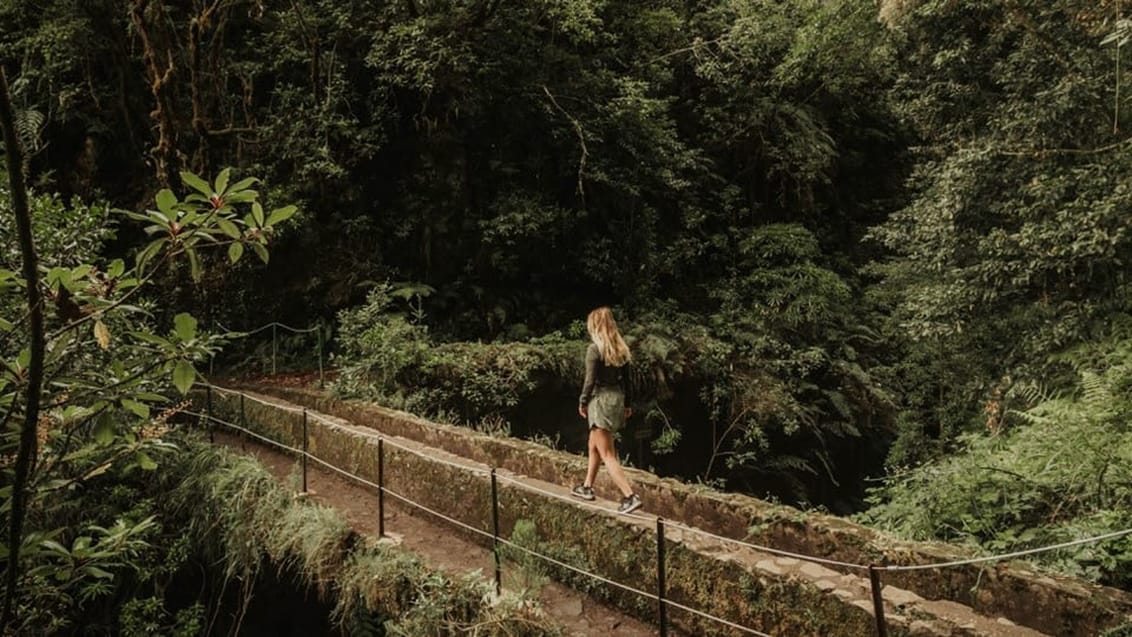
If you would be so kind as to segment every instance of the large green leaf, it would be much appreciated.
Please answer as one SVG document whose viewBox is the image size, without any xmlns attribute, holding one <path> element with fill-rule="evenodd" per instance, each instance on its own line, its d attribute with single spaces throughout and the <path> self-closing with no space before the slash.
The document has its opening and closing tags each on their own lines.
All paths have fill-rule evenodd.
<svg viewBox="0 0 1132 637">
<path fill-rule="evenodd" d="M 176 195 L 170 189 L 161 189 L 156 196 L 156 203 L 159 210 L 168 215 L 175 215 L 175 210 L 174 209 L 178 202 Z"/>
<path fill-rule="evenodd" d="M 194 174 L 183 170 L 180 174 L 182 181 L 187 185 L 201 193 L 205 198 L 210 197 L 213 193 L 213 189 L 205 180 Z"/>
<path fill-rule="evenodd" d="M 192 364 L 186 360 L 181 360 L 176 363 L 173 372 L 173 382 L 175 386 L 182 395 L 187 394 L 195 379 L 196 371 Z"/>
<path fill-rule="evenodd" d="M 228 186 L 231 170 L 230 168 L 225 168 L 218 176 L 214 186 L 216 194 L 224 195 Z"/>
<path fill-rule="evenodd" d="M 236 183 L 229 188 L 229 195 L 244 191 L 254 184 L 259 183 L 260 179 L 253 177 L 248 177 Z"/>
<path fill-rule="evenodd" d="M 137 461 L 140 468 L 146 471 L 151 471 L 156 469 L 158 465 L 148 454 L 143 451 L 139 451 L 136 456 Z"/>
<path fill-rule="evenodd" d="M 110 444 L 113 440 L 115 436 L 115 428 L 113 418 L 107 413 L 102 413 L 96 420 L 93 432 L 95 441 L 100 445 L 105 446 Z"/>
<path fill-rule="evenodd" d="M 122 398 L 121 402 L 122 406 L 142 419 L 148 419 L 150 416 L 150 409 L 148 405 L 134 400 Z"/>
<path fill-rule="evenodd" d="M 256 242 L 250 244 L 253 250 L 263 263 L 268 263 L 269 258 L 269 254 L 265 246 Z"/>
<path fill-rule="evenodd" d="M 252 217 L 257 227 L 261 227 L 265 225 L 266 217 L 262 205 L 257 202 L 252 204 Z"/>
<path fill-rule="evenodd" d="M 191 314 L 185 313 L 179 313 L 174 318 L 174 334 L 182 341 L 188 341 L 195 338 L 198 326 L 198 321 Z"/>
<path fill-rule="evenodd" d="M 190 276 L 194 282 L 200 282 L 203 272 L 198 252 L 195 248 L 187 247 L 185 251 L 190 263 Z"/>
<path fill-rule="evenodd" d="M 224 234 L 233 239 L 239 240 L 242 236 L 241 232 L 234 222 L 228 219 L 220 218 L 215 221 Z"/>
<path fill-rule="evenodd" d="M 285 207 L 273 210 L 267 218 L 265 225 L 270 226 L 280 223 L 292 217 L 298 210 L 297 206 L 291 205 Z"/>
</svg>

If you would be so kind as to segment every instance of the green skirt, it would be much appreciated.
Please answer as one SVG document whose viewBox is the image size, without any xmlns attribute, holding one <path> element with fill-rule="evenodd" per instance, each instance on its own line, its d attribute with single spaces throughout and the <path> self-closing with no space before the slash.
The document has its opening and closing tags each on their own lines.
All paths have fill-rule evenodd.
<svg viewBox="0 0 1132 637">
<path fill-rule="evenodd" d="M 613 432 L 621 430 L 625 424 L 625 398 L 623 392 L 618 388 L 599 388 L 589 402 L 587 408 L 588 422 L 590 427 L 596 427 Z"/>
</svg>

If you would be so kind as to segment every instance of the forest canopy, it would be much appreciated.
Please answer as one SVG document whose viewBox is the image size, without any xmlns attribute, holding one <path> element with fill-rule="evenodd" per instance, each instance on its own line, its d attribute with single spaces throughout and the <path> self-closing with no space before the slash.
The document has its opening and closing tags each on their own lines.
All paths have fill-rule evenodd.
<svg viewBox="0 0 1132 637">
<path fill-rule="evenodd" d="M 1129 294 L 1131 171 L 1127 12 L 1117 0 L 896 0 L 878 4 L 853 0 L 534 0 L 520 4 L 488 0 L 45 0 L 0 3 L 0 60 L 7 72 L 42 244 L 60 267 L 130 257 L 152 240 L 138 224 L 109 223 L 107 208 L 146 209 L 165 188 L 181 192 L 184 173 L 213 179 L 229 166 L 297 215 L 264 240 L 238 235 L 265 265 L 216 251 L 155 278 L 145 308 L 157 325 L 189 312 L 208 329 L 257 327 L 270 321 L 325 326 L 340 375 L 333 389 L 476 426 L 528 431 L 532 413 L 571 412 L 585 335 L 579 320 L 595 305 L 614 305 L 639 362 L 640 420 L 652 431 L 650 464 L 663 473 L 849 514 L 902 534 L 1006 548 L 1128 526 L 1124 483 Z M 1127 581 L 1120 543 L 1065 568 L 1110 581 Z M 9 191 L 0 191 L 0 268 L 19 270 Z M 238 366 L 252 349 L 236 349 L 223 362 Z"/>
</svg>

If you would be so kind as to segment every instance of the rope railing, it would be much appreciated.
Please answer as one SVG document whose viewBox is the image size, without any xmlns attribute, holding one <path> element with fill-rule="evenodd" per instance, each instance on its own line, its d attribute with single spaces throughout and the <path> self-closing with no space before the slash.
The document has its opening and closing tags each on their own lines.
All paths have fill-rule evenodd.
<svg viewBox="0 0 1132 637">
<path fill-rule="evenodd" d="M 687 532 L 709 537 L 719 541 L 745 547 L 765 553 L 812 563 L 849 569 L 868 571 L 869 566 L 792 552 L 767 546 L 761 545 L 723 536 L 678 522 L 668 521 L 669 525 Z"/>
<path fill-rule="evenodd" d="M 322 323 L 305 328 L 296 328 L 277 321 L 270 322 L 253 329 L 244 331 L 236 330 L 230 330 L 218 321 L 214 324 L 222 331 L 237 335 L 241 338 L 245 338 L 266 330 L 270 328 L 272 332 L 271 374 L 275 374 L 277 370 L 278 346 L 278 337 L 277 330 L 281 328 L 295 334 L 303 334 L 315 332 L 317 336 L 317 351 L 319 378 L 319 387 L 325 386 L 323 363 L 323 351 L 324 347 Z"/>
<path fill-rule="evenodd" d="M 242 336 L 249 336 L 260 332 L 270 328 L 282 328 L 287 331 L 294 333 L 310 333 L 321 328 L 317 325 L 306 328 L 297 328 L 289 326 L 280 322 L 272 322 L 264 324 L 259 327 L 249 330 L 231 330 L 218 321 L 214 323 L 223 331 L 238 334 Z"/>
<path fill-rule="evenodd" d="M 1012 559 L 1020 557 L 1054 551 L 1072 547 L 1096 543 L 1125 536 L 1132 535 L 1132 528 L 1086 538 L 998 555 L 971 558 L 947 562 L 922 564 L 877 566 L 877 569 L 887 571 L 909 571 L 938 569 Z"/>
<path fill-rule="evenodd" d="M 1132 528 L 1071 541 L 1007 553 L 951 561 L 901 565 L 858 564 L 788 551 L 720 535 L 682 523 L 639 514 L 629 514 L 624 517 L 650 522 L 657 521 L 660 533 L 665 526 L 765 553 L 844 569 L 868 572 L 871 581 L 878 636 L 885 637 L 886 631 L 879 573 L 931 570 L 995 562 L 1101 542 L 1132 535 Z M 662 592 L 658 595 L 630 587 L 559 561 L 457 520 L 377 484 L 339 468 L 315 456 L 304 449 L 298 449 L 258 434 L 246 428 L 209 415 L 184 410 L 185 415 L 201 417 L 240 431 L 268 444 L 307 458 L 350 479 L 360 482 L 466 530 L 492 539 L 498 544 L 510 546 L 546 561 L 588 577 L 629 591 L 658 602 L 658 607 L 670 606 L 750 634 L 770 637 L 763 633 L 664 598 Z M 522 489 L 593 510 L 612 513 L 612 509 L 545 489 L 487 467 L 452 462 L 379 435 L 379 442 L 434 462 L 483 476 L 490 476 L 493 486 L 497 479 L 516 485 Z M 338 424 L 319 414 L 311 413 L 306 409 L 269 401 L 245 393 L 208 384 L 206 388 L 289 412 L 297 413 L 331 425 Z"/>
</svg>

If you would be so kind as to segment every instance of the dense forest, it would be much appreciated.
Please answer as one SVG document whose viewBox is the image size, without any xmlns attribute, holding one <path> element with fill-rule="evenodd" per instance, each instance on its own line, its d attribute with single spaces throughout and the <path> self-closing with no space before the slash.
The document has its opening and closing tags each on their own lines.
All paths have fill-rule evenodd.
<svg viewBox="0 0 1132 637">
<path fill-rule="evenodd" d="M 5 559 L 21 543 L 33 585 L 13 594 L 16 569 L 8 566 L 3 612 L 37 619 L 65 625 L 101 599 L 160 599 L 151 582 L 165 557 L 144 548 L 164 541 L 153 500 L 112 499 L 92 510 L 82 503 L 172 463 L 178 447 L 165 439 L 170 389 L 186 390 L 211 364 L 241 375 L 264 344 L 232 334 L 274 321 L 319 327 L 337 373 L 330 389 L 488 431 L 533 437 L 574 451 L 586 311 L 611 304 L 633 348 L 638 417 L 650 448 L 633 460 L 664 474 L 845 515 L 906 537 L 1012 550 L 1131 527 L 1132 294 L 1125 276 L 1132 253 L 1132 131 L 1132 60 L 1123 61 L 1132 27 L 1120 0 L 534 0 L 520 4 L 488 0 L 10 0 L 0 4 L 0 61 L 7 78 L 8 175 L 0 192 L 0 333 Z M 1120 540 L 1053 554 L 1049 566 L 1106 583 L 1132 585 L 1132 542 Z M 130 616 L 189 630 L 195 620 L 136 602 Z M 283 338 L 292 366 L 312 365 L 309 334 Z M 56 581 L 49 574 L 93 543 L 106 550 Z M 132 571 L 112 587 L 105 574 Z"/>
</svg>

